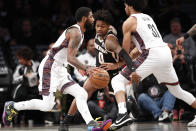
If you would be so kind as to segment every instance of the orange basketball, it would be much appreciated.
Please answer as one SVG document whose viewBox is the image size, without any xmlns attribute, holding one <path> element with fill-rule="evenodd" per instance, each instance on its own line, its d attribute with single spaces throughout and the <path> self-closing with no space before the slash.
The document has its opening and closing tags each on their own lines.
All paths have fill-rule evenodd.
<svg viewBox="0 0 196 131">
<path fill-rule="evenodd" d="M 101 68 L 96 68 L 98 69 L 94 70 L 93 71 L 90 75 L 89 79 L 92 84 L 95 88 L 100 89 L 107 87 L 110 80 L 110 77 L 107 71 Z"/>
</svg>

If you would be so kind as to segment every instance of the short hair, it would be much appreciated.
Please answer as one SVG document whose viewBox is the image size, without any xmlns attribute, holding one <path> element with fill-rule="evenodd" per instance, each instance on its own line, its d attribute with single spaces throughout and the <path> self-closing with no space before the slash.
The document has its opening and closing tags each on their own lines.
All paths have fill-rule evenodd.
<svg viewBox="0 0 196 131">
<path fill-rule="evenodd" d="M 100 20 L 105 22 L 110 25 L 113 23 L 113 19 L 111 13 L 107 10 L 102 9 L 100 10 L 99 10 L 94 13 L 94 17 L 95 21 Z"/>
<path fill-rule="evenodd" d="M 177 23 L 181 24 L 181 22 L 179 18 L 177 17 L 176 17 L 172 19 L 171 18 L 170 25 L 173 23 Z"/>
<path fill-rule="evenodd" d="M 82 7 L 78 8 L 75 14 L 76 21 L 79 22 L 83 19 L 81 18 L 85 16 L 86 18 L 87 16 L 88 18 L 89 12 L 93 11 L 89 8 L 87 7 Z"/>
<path fill-rule="evenodd" d="M 141 12 L 142 11 L 145 9 L 148 3 L 148 0 L 124 0 L 124 4 L 125 3 L 130 6 L 133 6 L 134 10 Z"/>
<path fill-rule="evenodd" d="M 33 52 L 30 48 L 26 47 L 20 49 L 16 52 L 16 56 L 19 57 L 20 57 L 26 60 L 31 60 L 33 57 Z"/>
</svg>

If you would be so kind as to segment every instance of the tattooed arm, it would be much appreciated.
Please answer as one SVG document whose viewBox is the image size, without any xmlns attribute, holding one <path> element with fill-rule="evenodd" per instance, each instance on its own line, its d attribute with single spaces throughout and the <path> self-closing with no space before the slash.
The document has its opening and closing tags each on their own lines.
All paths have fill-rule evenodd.
<svg viewBox="0 0 196 131">
<path fill-rule="evenodd" d="M 84 70 L 87 70 L 88 67 L 80 62 L 76 57 L 78 51 L 78 47 L 81 40 L 81 36 L 79 30 L 76 28 L 72 28 L 70 29 L 69 29 L 67 33 L 69 40 L 68 49 L 67 58 L 68 62 L 77 68 Z"/>
<path fill-rule="evenodd" d="M 193 25 L 193 26 L 187 33 L 191 36 L 196 34 L 196 24 Z"/>
<path fill-rule="evenodd" d="M 181 37 L 176 40 L 176 44 L 177 46 L 181 46 L 185 39 L 189 38 L 188 37 L 196 34 L 196 24 L 194 24 L 190 30 Z"/>
</svg>

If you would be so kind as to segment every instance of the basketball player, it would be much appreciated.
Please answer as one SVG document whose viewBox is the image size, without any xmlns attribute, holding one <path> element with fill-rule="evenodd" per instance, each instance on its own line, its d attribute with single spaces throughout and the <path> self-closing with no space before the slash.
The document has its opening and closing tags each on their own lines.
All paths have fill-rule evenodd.
<svg viewBox="0 0 196 131">
<path fill-rule="evenodd" d="M 33 99 L 28 101 L 16 102 L 11 101 L 5 103 L 4 110 L 2 118 L 5 125 L 9 125 L 13 117 L 17 115 L 19 110 L 31 110 L 50 111 L 55 104 L 55 93 L 58 88 L 63 94 L 67 93 L 72 95 L 76 98 L 76 102 L 78 109 L 85 121 L 89 128 L 93 128 L 97 126 L 96 122 L 93 119 L 90 113 L 87 105 L 87 101 L 88 95 L 86 91 L 76 83 L 72 80 L 71 76 L 67 71 L 66 67 L 68 63 L 69 63 L 78 68 L 85 70 L 88 74 L 88 72 L 93 69 L 81 63 L 77 60 L 76 56 L 78 49 L 82 43 L 84 35 L 84 32 L 88 29 L 92 29 L 94 22 L 93 14 L 91 9 L 86 7 L 82 7 L 77 10 L 75 16 L 78 24 L 73 25 L 65 30 L 50 50 L 46 57 L 42 61 L 39 68 L 40 81 L 39 90 L 42 95 L 43 99 L 41 100 L 37 99 Z"/>
<path fill-rule="evenodd" d="M 148 15 L 141 13 L 147 4 L 147 0 L 124 0 L 126 14 L 129 16 L 123 24 L 122 31 L 123 29 L 123 48 L 128 52 L 130 52 L 129 47 L 132 46 L 132 39 L 138 50 L 142 53 L 134 62 L 134 66 L 135 70 L 129 71 L 126 66 L 121 73 L 115 76 L 112 80 L 112 85 L 118 105 L 119 110 L 116 121 L 111 125 L 110 129 L 115 130 L 121 127 L 130 123 L 131 122 L 130 118 L 127 114 L 127 111 L 125 101 L 125 87 L 126 83 L 128 83 L 130 79 L 130 75 L 136 74 L 140 76 L 142 80 L 151 74 L 155 76 L 159 83 L 166 84 L 170 92 L 176 97 L 183 100 L 194 108 L 196 108 L 196 101 L 193 95 L 186 91 L 185 91 L 180 87 L 176 73 L 173 67 L 171 52 L 167 44 L 163 42 L 162 38 L 152 18 Z"/>
<path fill-rule="evenodd" d="M 122 54 L 121 55 L 122 50 L 123 50 L 120 45 L 116 36 L 114 28 L 111 28 L 112 18 L 111 14 L 106 10 L 98 10 L 98 11 L 94 13 L 95 23 L 96 34 L 95 39 L 96 57 L 96 64 L 97 68 L 99 66 L 107 70 L 111 78 L 118 74 L 120 67 L 126 63 L 129 65 L 131 65 L 128 63 L 131 63 L 131 60 L 128 54 L 124 51 L 126 53 Z M 69 123 L 69 122 L 73 117 L 77 109 L 75 100 L 73 100 L 72 104 L 69 110 L 67 115 L 65 117 L 65 123 Z M 98 89 L 94 88 L 89 79 L 87 79 L 84 84 L 83 88 L 88 92 L 89 98 L 90 98 L 93 93 L 94 92 Z M 119 56 L 123 58 L 125 61 L 120 60 L 119 57 Z"/>
</svg>

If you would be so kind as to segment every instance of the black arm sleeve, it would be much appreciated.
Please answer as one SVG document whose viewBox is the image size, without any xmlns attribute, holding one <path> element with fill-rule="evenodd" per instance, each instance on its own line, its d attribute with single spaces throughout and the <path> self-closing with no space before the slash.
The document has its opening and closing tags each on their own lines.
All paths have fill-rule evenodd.
<svg viewBox="0 0 196 131">
<path fill-rule="evenodd" d="M 124 58 L 122 59 L 124 59 L 127 66 L 132 73 L 133 71 L 133 65 L 132 61 L 130 57 L 124 49 L 121 49 L 120 53 L 119 51 L 119 56 L 122 57 Z"/>
</svg>

